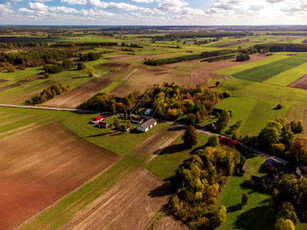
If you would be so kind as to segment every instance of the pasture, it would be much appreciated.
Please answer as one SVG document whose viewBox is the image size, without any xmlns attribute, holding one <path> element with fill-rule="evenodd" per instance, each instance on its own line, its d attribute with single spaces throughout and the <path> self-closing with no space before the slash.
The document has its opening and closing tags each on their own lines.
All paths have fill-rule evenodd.
<svg viewBox="0 0 307 230">
<path fill-rule="evenodd" d="M 269 79 L 270 78 L 287 70 L 294 68 L 304 63 L 306 63 L 307 58 L 307 54 L 298 54 L 298 55 L 286 58 L 269 64 L 263 65 L 245 70 L 231 75 L 233 76 L 233 77 L 244 80 L 256 81 L 257 82 L 262 82 Z"/>
</svg>

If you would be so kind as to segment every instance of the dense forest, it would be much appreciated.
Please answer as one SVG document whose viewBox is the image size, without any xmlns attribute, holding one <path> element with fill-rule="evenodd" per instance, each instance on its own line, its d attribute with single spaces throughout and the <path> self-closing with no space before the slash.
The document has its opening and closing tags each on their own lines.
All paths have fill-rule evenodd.
<svg viewBox="0 0 307 230">
<path fill-rule="evenodd" d="M 307 44 L 291 43 L 271 43 L 267 44 L 258 44 L 254 45 L 254 49 L 255 47 L 259 53 L 262 49 L 263 50 L 267 52 L 269 51 L 270 52 L 307 52 Z"/>
</svg>

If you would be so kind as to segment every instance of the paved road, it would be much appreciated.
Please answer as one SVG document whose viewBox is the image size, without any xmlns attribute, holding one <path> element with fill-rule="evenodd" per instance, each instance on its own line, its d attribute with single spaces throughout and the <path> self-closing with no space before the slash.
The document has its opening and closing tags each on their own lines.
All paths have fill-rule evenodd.
<svg viewBox="0 0 307 230">
<path fill-rule="evenodd" d="M 33 109 L 46 110 L 63 111 L 68 111 L 82 113 L 99 113 L 99 111 L 90 110 L 76 109 L 63 108 L 51 107 L 43 107 L 35 106 L 19 105 L 1 104 L 0 103 L 0 107 L 20 108 Z"/>
</svg>

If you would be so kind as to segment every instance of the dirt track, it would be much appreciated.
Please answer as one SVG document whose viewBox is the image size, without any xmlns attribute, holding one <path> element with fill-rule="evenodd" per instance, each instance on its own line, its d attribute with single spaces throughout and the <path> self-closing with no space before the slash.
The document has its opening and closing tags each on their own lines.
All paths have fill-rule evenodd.
<svg viewBox="0 0 307 230">
<path fill-rule="evenodd" d="M 0 140 L 1 151 L 0 160 L 0 229 L 7 229 L 15 226 L 34 214 L 51 204 L 64 195 L 83 183 L 102 170 L 114 162 L 118 160 L 117 156 L 107 151 L 90 144 L 77 137 L 57 123 L 53 122 Z"/>
<path fill-rule="evenodd" d="M 151 60 L 162 58 L 158 55 L 170 54 L 175 52 L 168 52 L 164 53 L 161 53 L 152 55 L 136 56 L 117 56 L 105 58 L 107 59 L 117 61 L 141 61 L 145 59 L 153 59 Z"/>
<path fill-rule="evenodd" d="M 145 169 L 138 169 L 126 178 L 104 195 L 100 197 L 87 207 L 68 223 L 59 229 L 111 229 L 109 230 L 118 229 L 134 229 L 132 230 L 141 229 L 145 229 L 158 210 L 167 202 L 167 197 L 156 195 L 156 191 L 164 182 Z"/>
<path fill-rule="evenodd" d="M 307 75 L 304 76 L 300 78 L 288 85 L 288 87 L 303 89 L 306 89 L 307 91 Z"/>
<path fill-rule="evenodd" d="M 89 98 L 107 86 L 112 83 L 112 80 L 108 79 L 104 79 L 102 80 L 95 78 L 88 82 L 81 85 L 61 95 L 57 96 L 41 105 L 53 107 L 74 108 L 76 107 Z"/>
<path fill-rule="evenodd" d="M 6 90 L 20 86 L 22 84 L 16 83 L 14 83 L 9 85 L 1 87 L 0 88 L 0 92 L 2 92 Z"/>
</svg>

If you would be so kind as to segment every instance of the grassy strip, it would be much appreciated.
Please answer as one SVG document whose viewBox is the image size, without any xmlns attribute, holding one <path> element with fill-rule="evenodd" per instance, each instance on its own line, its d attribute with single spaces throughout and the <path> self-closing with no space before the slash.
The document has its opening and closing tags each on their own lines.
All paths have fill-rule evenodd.
<svg viewBox="0 0 307 230">
<path fill-rule="evenodd" d="M 307 58 L 307 55 L 296 55 L 298 56 L 291 57 L 268 64 L 252 68 L 252 69 L 245 70 L 232 75 L 233 77 L 244 80 L 249 80 L 258 82 L 262 82 L 276 75 L 285 71 L 293 68 L 302 64 L 306 62 Z"/>
<path fill-rule="evenodd" d="M 287 56 L 277 55 L 273 55 L 275 56 L 270 57 L 257 61 L 239 65 L 227 68 L 213 72 L 216 74 L 226 75 L 230 75 L 249 69 L 259 66 L 267 64 L 280 60 L 287 58 Z"/>
<path fill-rule="evenodd" d="M 144 162 L 133 155 L 129 155 L 119 162 L 112 167 L 107 171 L 92 181 L 88 183 L 83 186 L 78 190 L 72 194 L 62 200 L 54 206 L 33 220 L 34 221 L 25 226 L 24 229 L 56 229 L 62 225 L 70 220 L 73 216 L 76 213 L 92 202 L 110 189 L 118 182 L 129 175 L 133 171 Z"/>
<path fill-rule="evenodd" d="M 304 63 L 296 67 L 289 70 L 283 72 L 277 75 L 276 75 L 265 81 L 264 81 L 265 83 L 279 85 L 286 86 L 303 76 L 307 73 L 307 62 Z"/>
</svg>

